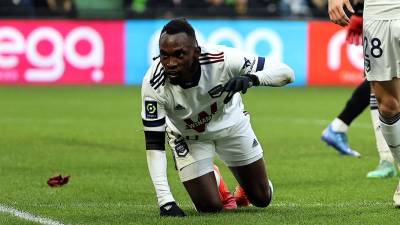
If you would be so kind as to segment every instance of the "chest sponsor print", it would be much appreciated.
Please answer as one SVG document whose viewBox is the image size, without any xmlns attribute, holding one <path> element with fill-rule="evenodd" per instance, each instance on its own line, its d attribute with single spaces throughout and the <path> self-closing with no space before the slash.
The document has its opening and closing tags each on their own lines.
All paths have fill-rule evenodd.
<svg viewBox="0 0 400 225">
<path fill-rule="evenodd" d="M 186 124 L 186 129 L 192 129 L 200 133 L 204 132 L 206 127 L 206 124 L 210 122 L 213 116 L 217 111 L 218 110 L 216 101 L 210 107 L 210 115 L 209 113 L 205 111 L 201 111 L 198 115 L 197 121 L 194 121 L 190 118 L 184 119 L 184 121 Z"/>
</svg>

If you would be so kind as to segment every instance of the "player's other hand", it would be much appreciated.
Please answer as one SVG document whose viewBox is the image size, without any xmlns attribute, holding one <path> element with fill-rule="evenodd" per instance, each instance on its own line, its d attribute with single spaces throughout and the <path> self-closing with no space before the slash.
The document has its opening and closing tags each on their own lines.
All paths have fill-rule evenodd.
<svg viewBox="0 0 400 225">
<path fill-rule="evenodd" d="M 232 78 L 226 83 L 224 87 L 224 91 L 228 92 L 228 93 L 224 100 L 224 104 L 228 103 L 232 98 L 235 93 L 240 91 L 244 94 L 246 93 L 248 88 L 254 85 L 254 82 L 252 78 L 254 76 L 255 78 L 255 75 L 246 75 L 248 74 L 244 75 L 236 76 Z"/>
<path fill-rule="evenodd" d="M 349 24 L 350 20 L 346 14 L 343 8 L 344 7 L 345 7 L 352 13 L 354 13 L 354 10 L 351 5 L 350 0 L 328 0 L 328 13 L 331 21 L 341 26 L 345 26 Z"/>
<path fill-rule="evenodd" d="M 360 16 L 352 15 L 350 18 L 350 22 L 348 27 L 346 41 L 351 44 L 360 45 L 362 42 L 362 34 L 363 18 Z"/>
<path fill-rule="evenodd" d="M 175 202 L 169 202 L 160 207 L 160 216 L 166 217 L 164 216 L 177 217 L 182 217 L 186 216 L 185 214 Z"/>
</svg>

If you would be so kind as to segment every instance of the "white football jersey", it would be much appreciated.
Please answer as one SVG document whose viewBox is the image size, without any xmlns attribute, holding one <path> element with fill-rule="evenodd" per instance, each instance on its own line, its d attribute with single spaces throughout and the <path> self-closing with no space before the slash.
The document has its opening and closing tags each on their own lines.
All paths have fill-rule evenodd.
<svg viewBox="0 0 400 225">
<path fill-rule="evenodd" d="M 174 132 L 183 136 L 204 135 L 212 135 L 224 129 L 233 125 L 241 120 L 243 116 L 243 106 L 240 94 L 235 94 L 231 101 L 226 104 L 223 101 L 227 93 L 223 91 L 224 86 L 232 77 L 247 74 L 253 74 L 259 77 L 260 85 L 279 86 L 292 82 L 294 78 L 292 69 L 283 63 L 244 53 L 236 49 L 223 46 L 207 46 L 201 47 L 200 64 L 201 70 L 189 86 L 172 85 L 164 73 L 164 69 L 159 59 L 155 59 L 145 76 L 142 85 L 142 110 L 141 114 L 145 131 L 165 131 L 165 124 Z"/>
<path fill-rule="evenodd" d="M 367 19 L 376 20 L 385 20 L 396 19 L 400 19 L 400 0 L 365 0 L 364 3 L 364 8 L 363 17 Z"/>
</svg>

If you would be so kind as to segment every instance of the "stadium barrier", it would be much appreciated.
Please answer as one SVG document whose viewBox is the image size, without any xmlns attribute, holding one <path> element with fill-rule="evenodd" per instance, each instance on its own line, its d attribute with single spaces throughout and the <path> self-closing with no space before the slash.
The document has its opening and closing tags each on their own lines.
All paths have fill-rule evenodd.
<svg viewBox="0 0 400 225">
<path fill-rule="evenodd" d="M 158 55 L 158 39 L 160 31 L 166 20 L 121 20 L 109 21 L 91 20 L 87 21 L 67 20 L 0 20 L 0 85 L 49 85 L 114 84 L 139 85 L 153 57 Z M 230 20 L 194 20 L 190 21 L 196 29 L 199 43 L 220 44 L 236 47 L 261 56 L 271 56 L 282 60 L 293 68 L 296 74 L 296 80 L 292 86 L 319 85 L 355 85 L 363 80 L 362 71 L 363 65 L 362 46 L 347 45 L 345 41 L 345 31 L 338 26 L 326 21 L 304 21 Z"/>
</svg>

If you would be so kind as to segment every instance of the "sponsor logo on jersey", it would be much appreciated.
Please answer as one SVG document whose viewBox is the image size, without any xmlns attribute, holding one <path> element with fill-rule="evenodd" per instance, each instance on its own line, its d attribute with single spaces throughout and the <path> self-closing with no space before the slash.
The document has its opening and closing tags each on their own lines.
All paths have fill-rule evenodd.
<svg viewBox="0 0 400 225">
<path fill-rule="evenodd" d="M 168 211 L 172 208 L 172 205 L 166 205 L 168 206 L 164 206 L 164 209 Z"/>
<path fill-rule="evenodd" d="M 210 122 L 213 116 L 217 111 L 217 104 L 215 101 L 210 107 L 210 109 L 211 111 L 209 115 L 207 112 L 203 111 L 198 114 L 198 118 L 197 121 L 194 122 L 191 118 L 184 119 L 184 120 L 186 124 L 186 129 L 192 129 L 200 133 L 204 132 L 205 130 L 206 124 Z"/>
<path fill-rule="evenodd" d="M 145 101 L 145 114 L 146 118 L 154 119 L 157 118 L 157 102 L 155 101 Z"/>
<path fill-rule="evenodd" d="M 223 92 L 223 86 L 220 84 L 216 86 L 208 91 L 209 94 L 212 98 L 216 98 L 221 96 Z"/>
<path fill-rule="evenodd" d="M 245 57 L 244 58 L 244 63 L 242 67 L 242 69 L 244 69 L 250 66 L 251 64 L 250 60 Z"/>
<path fill-rule="evenodd" d="M 258 144 L 257 140 L 255 139 L 254 138 L 252 146 L 253 148 L 257 146 Z"/>
<path fill-rule="evenodd" d="M 242 67 L 242 71 L 243 69 L 245 73 L 248 73 L 252 71 L 254 67 L 256 60 L 255 58 L 251 59 L 246 59 L 248 58 L 244 57 L 244 63 Z"/>
</svg>

